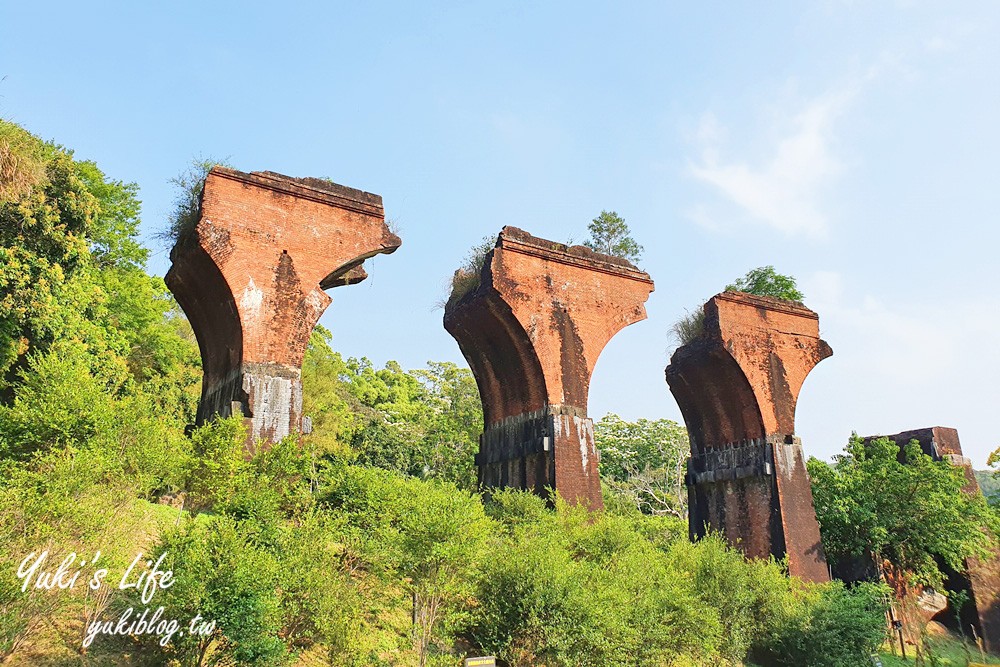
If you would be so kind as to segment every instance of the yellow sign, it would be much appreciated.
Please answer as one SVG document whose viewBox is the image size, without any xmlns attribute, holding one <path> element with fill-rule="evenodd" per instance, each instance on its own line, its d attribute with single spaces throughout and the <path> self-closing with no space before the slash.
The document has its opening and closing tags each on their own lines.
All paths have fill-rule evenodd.
<svg viewBox="0 0 1000 667">
<path fill-rule="evenodd" d="M 466 658 L 464 662 L 464 667 L 496 667 L 495 657 L 491 656 L 485 656 L 487 657 Z"/>
</svg>

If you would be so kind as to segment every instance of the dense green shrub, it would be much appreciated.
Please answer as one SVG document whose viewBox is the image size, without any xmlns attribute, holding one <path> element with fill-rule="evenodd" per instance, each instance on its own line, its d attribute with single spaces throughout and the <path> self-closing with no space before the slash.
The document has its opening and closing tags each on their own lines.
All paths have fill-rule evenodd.
<svg viewBox="0 0 1000 667">
<path fill-rule="evenodd" d="M 679 521 L 672 517 L 604 514 L 597 517 L 558 501 L 556 510 L 550 510 L 526 493 L 506 491 L 495 493 L 487 511 L 504 526 L 484 560 L 470 634 L 485 651 L 494 652 L 513 665 L 660 665 L 679 659 L 699 661 L 726 659 L 732 653 L 726 650 L 742 627 L 732 628 L 743 619 L 723 612 L 718 605 L 723 596 L 703 595 L 697 580 L 712 567 L 710 553 L 731 553 L 727 568 L 771 568 L 780 587 L 789 586 L 776 565 L 752 565 L 713 538 L 695 546 L 679 538 Z M 747 642 L 736 650 L 735 660 L 743 657 Z"/>
<path fill-rule="evenodd" d="M 839 581 L 801 592 L 797 604 L 786 609 L 779 622 L 772 623 L 764 637 L 757 644 L 754 651 L 755 658 L 764 664 L 780 667 L 806 665 L 813 667 L 863 667 L 871 664 L 870 655 L 878 649 L 885 639 L 885 611 L 888 592 L 884 587 L 872 584 L 862 584 L 853 589 L 846 589 Z"/>
</svg>

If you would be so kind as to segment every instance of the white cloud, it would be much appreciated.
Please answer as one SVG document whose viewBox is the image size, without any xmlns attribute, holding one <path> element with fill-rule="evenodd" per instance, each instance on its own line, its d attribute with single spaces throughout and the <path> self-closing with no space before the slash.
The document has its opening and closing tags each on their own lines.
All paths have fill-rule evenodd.
<svg viewBox="0 0 1000 667">
<path fill-rule="evenodd" d="M 798 112 L 789 117 L 776 119 L 780 128 L 777 138 L 768 154 L 758 159 L 722 159 L 722 144 L 727 132 L 710 112 L 703 115 L 696 137 L 700 150 L 699 160 L 689 164 L 688 171 L 695 178 L 710 185 L 724 198 L 735 204 L 752 218 L 783 232 L 824 236 L 828 229 L 828 219 L 823 210 L 822 199 L 826 190 L 843 170 L 843 165 L 833 149 L 835 121 L 842 115 L 856 93 L 857 86 L 832 90 L 800 105 Z"/>
<path fill-rule="evenodd" d="M 966 318 L 961 308 L 953 313 L 935 309 L 932 317 L 924 308 L 915 309 L 912 302 L 887 305 L 883 300 L 871 294 L 849 293 L 840 273 L 820 270 L 801 282 L 807 298 L 807 305 L 820 314 L 824 337 L 840 338 L 852 366 L 872 378 L 892 378 L 892 382 L 925 382 L 931 379 L 930 367 L 939 370 L 951 367 L 967 328 L 958 323 Z"/>
<path fill-rule="evenodd" d="M 818 271 L 800 280 L 807 305 L 819 314 L 822 337 L 833 346 L 835 356 L 819 365 L 802 390 L 797 428 L 814 453 L 825 457 L 838 452 L 852 429 L 864 434 L 891 433 L 912 428 L 938 425 L 958 428 L 965 454 L 981 466 L 996 444 L 995 431 L 980 415 L 994 409 L 1000 397 L 994 379 L 1000 366 L 1000 348 L 988 344 L 1000 326 L 1000 300 L 991 295 L 958 297 L 944 302 L 911 295 L 892 300 L 869 281 L 832 271 Z"/>
<path fill-rule="evenodd" d="M 942 52 L 953 51 L 955 48 L 954 44 L 949 40 L 939 35 L 926 39 L 924 46 L 925 50 L 931 53 L 938 53 Z"/>
</svg>

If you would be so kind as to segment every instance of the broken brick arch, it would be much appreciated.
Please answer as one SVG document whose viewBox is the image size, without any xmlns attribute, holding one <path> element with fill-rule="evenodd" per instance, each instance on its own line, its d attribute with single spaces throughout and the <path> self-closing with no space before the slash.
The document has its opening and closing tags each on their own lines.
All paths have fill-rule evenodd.
<svg viewBox="0 0 1000 667">
<path fill-rule="evenodd" d="M 473 369 L 483 406 L 484 423 L 493 424 L 528 411 L 529 407 L 544 403 L 546 394 L 545 378 L 541 365 L 527 333 L 513 314 L 511 307 L 495 293 L 488 293 L 484 297 L 475 317 L 455 316 L 452 326 L 462 328 L 464 336 L 458 341 L 461 350 Z"/>
<path fill-rule="evenodd" d="M 531 490 L 543 496 L 553 487 L 564 499 L 596 509 L 603 506 L 592 421 L 586 414 L 590 380 L 599 355 L 610 339 L 621 329 L 646 317 L 644 304 L 654 287 L 650 277 L 627 261 L 595 252 L 582 246 L 569 246 L 541 239 L 515 227 L 504 227 L 482 267 L 479 286 L 445 306 L 444 327 L 457 341 L 477 381 L 484 410 L 484 426 L 477 458 L 480 485 L 485 488 L 508 487 Z"/>
<path fill-rule="evenodd" d="M 204 373 L 197 419 L 199 425 L 215 416 L 244 415 L 249 427 L 248 444 L 274 442 L 301 429 L 302 407 L 301 366 L 311 332 L 332 299 L 323 290 L 357 283 L 367 278 L 361 263 L 377 254 L 394 252 L 402 241 L 386 227 L 381 197 L 314 178 L 293 178 L 270 172 L 245 173 L 216 165 L 205 179 L 198 220 L 192 230 L 180 238 L 171 252 L 172 265 L 164 280 L 192 324 L 201 352 Z"/>
<path fill-rule="evenodd" d="M 718 531 L 750 557 L 787 557 L 790 573 L 816 582 L 829 579 L 801 443 L 795 434 L 794 418 L 798 394 L 808 373 L 821 361 L 833 354 L 828 344 L 819 338 L 818 315 L 799 303 L 736 292 L 725 292 L 710 299 L 704 306 L 705 318 L 701 336 L 675 350 L 664 375 L 687 424 L 691 447 L 687 478 L 689 497 L 689 530 L 692 538 L 703 536 L 710 530 Z"/>
</svg>

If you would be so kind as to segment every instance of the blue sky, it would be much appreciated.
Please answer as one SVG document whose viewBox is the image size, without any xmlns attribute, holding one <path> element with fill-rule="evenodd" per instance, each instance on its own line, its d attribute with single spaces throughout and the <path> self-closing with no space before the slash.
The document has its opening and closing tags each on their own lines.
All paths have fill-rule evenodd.
<svg viewBox="0 0 1000 667">
<path fill-rule="evenodd" d="M 958 427 L 965 451 L 980 468 L 1000 440 L 1000 293 L 997 289 L 1000 194 L 1000 4 L 990 2 L 556 3 L 288 3 L 228 2 L 34 3 L 6 0 L 0 11 L 0 114 L 95 161 L 112 177 L 139 183 L 143 202 L 143 231 L 154 253 L 150 270 L 166 273 L 168 249 L 153 237 L 172 208 L 171 180 L 196 156 L 227 158 L 236 168 L 327 178 L 383 195 L 387 216 L 398 221 L 405 245 L 394 255 L 376 259 L 365 284 L 332 291 L 334 302 L 322 319 L 341 353 L 420 368 L 429 360 L 465 361 L 440 322 L 448 278 L 471 245 L 509 223 L 554 240 L 585 239 L 587 222 L 605 208 L 623 215 L 646 250 L 642 264 L 656 282 L 645 320 L 613 338 L 598 364 L 591 387 L 590 414 L 681 419 L 662 376 L 673 344 L 667 332 L 674 321 L 753 267 L 769 264 L 797 278 L 835 353 L 808 377 L 800 398 L 796 424 L 808 453 L 826 458 L 839 451 L 853 429 L 865 435 L 935 425 Z"/>
</svg>

